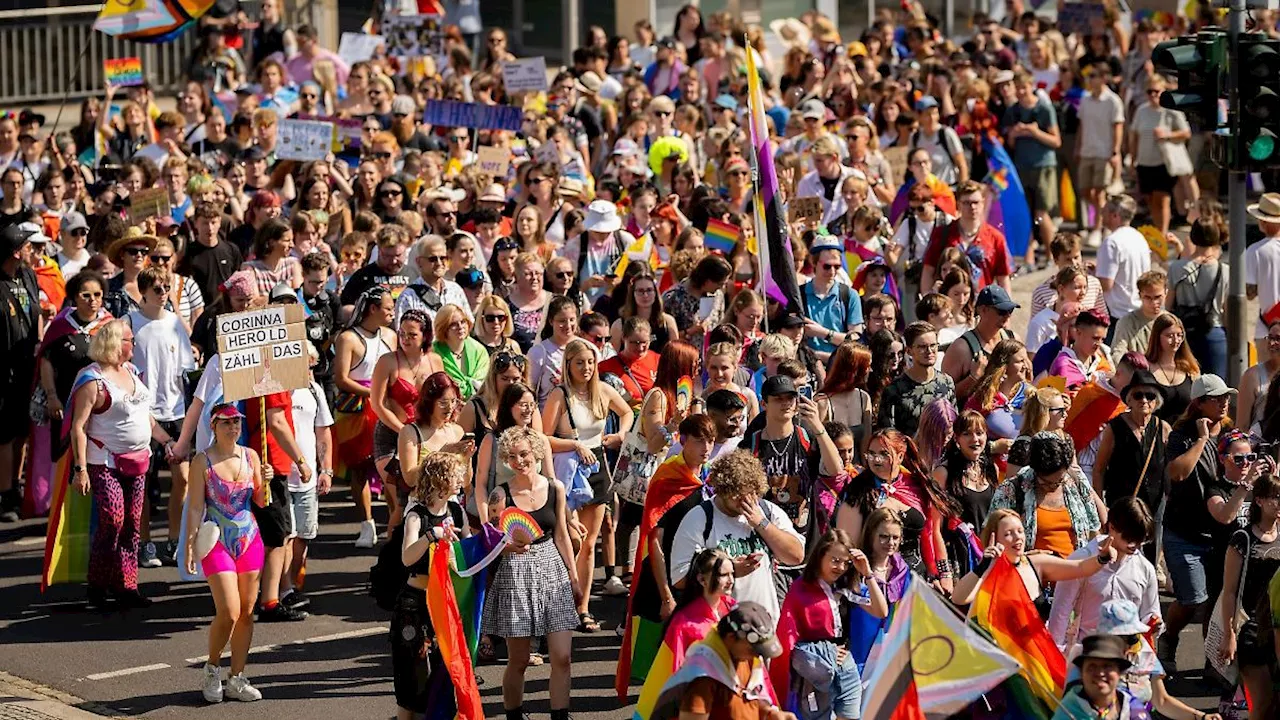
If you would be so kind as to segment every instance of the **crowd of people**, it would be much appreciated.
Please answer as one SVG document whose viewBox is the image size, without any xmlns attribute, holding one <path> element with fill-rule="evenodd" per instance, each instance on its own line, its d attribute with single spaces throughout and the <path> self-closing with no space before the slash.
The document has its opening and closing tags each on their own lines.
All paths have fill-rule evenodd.
<svg viewBox="0 0 1280 720">
<path fill-rule="evenodd" d="M 1181 113 L 1160 106 L 1168 82 L 1150 71 L 1155 42 L 1213 22 L 1213 10 L 1163 26 L 1114 7 L 1087 34 L 1067 33 L 1011 0 L 1001 21 L 978 15 L 965 42 L 945 37 L 919 4 L 904 2 L 850 42 L 816 12 L 765 29 L 686 5 L 662 38 L 643 20 L 630 38 L 594 28 L 544 92 L 506 93 L 501 66 L 514 59 L 505 31 L 442 28 L 442 55 L 410 59 L 384 49 L 351 66 L 266 0 L 254 25 L 238 14 L 207 19 L 175 104 L 143 83 L 85 101 L 73 129 L 51 135 L 36 112 L 0 115 L 0 299 L 9 309 L 0 342 L 0 522 L 59 512 L 66 491 L 94 498 L 86 597 L 95 609 L 147 607 L 137 575 L 168 564 L 207 582 L 216 607 L 201 688 L 206 701 L 261 699 L 244 674 L 255 622 L 305 621 L 307 544 L 319 536 L 319 498 L 349 489 L 353 552 L 395 542 L 407 579 L 395 596 L 391 637 L 396 707 L 406 720 L 454 699 L 426 593 L 435 548 L 481 533 L 514 507 L 537 532 L 511 536 L 489 574 L 473 662 L 505 662 L 501 700 L 507 719 L 521 719 L 527 667 L 549 662 L 551 718 L 570 716 L 573 634 L 601 632 L 600 604 L 628 601 L 616 684 L 622 701 L 641 682 L 640 710 L 650 718 L 857 718 L 875 653 L 908 582 L 922 582 L 963 609 L 994 562 L 1012 562 L 1056 645 L 1077 666 L 1058 714 L 1069 719 L 1073 697 L 1107 720 L 1150 709 L 1175 720 L 1215 718 L 1169 695 L 1182 629 L 1205 624 L 1207 665 L 1248 691 L 1250 719 L 1275 717 L 1272 607 L 1280 608 L 1280 490 L 1274 447 L 1280 421 L 1280 193 L 1249 207 L 1260 233 L 1239 269 L 1261 310 L 1252 335 L 1258 357 L 1237 388 L 1227 386 L 1225 215 L 1177 160 L 1198 142 Z M 215 318 L 229 312 L 301 304 L 311 381 L 299 389 L 226 403 Z M 277 126 L 289 119 L 358 119 L 360 137 L 321 161 L 278 158 Z M 755 201 L 760 160 L 749 129 L 755 111 L 765 119 L 782 204 L 817 198 L 821 213 L 765 227 Z M 437 99 L 522 107 L 521 131 L 429 126 L 423 109 Z M 1006 237 L 997 215 L 1011 179 L 1024 190 L 1030 237 Z M 1015 328 L 1011 278 L 1053 265 L 1053 275 L 1031 293 L 1029 325 Z M 130 197 L 156 187 L 168 196 L 160 214 L 140 212 Z M 502 150 L 504 173 L 483 172 L 478 148 Z M 669 677 L 652 671 L 659 646 L 673 650 Z M 763 75 L 762 107 L 753 107 L 750 64 Z M 785 57 L 771 58 L 765 32 L 785 42 Z M 798 295 L 779 294 L 778 276 L 795 277 Z M 230 643 L 230 677 L 218 664 Z"/>
</svg>

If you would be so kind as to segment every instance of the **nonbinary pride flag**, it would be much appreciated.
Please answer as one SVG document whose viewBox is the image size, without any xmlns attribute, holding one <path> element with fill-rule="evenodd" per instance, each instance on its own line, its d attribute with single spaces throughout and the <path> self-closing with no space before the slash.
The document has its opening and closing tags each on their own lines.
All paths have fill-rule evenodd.
<svg viewBox="0 0 1280 720">
<path fill-rule="evenodd" d="M 755 53 L 747 53 L 749 99 L 749 126 L 752 146 L 751 159 L 753 167 L 755 233 L 765 239 L 760 256 L 761 277 L 758 287 L 763 293 L 786 306 L 790 312 L 800 314 L 802 306 L 788 231 L 781 206 L 767 116 L 765 112 L 763 87 L 755 62 Z"/>
</svg>

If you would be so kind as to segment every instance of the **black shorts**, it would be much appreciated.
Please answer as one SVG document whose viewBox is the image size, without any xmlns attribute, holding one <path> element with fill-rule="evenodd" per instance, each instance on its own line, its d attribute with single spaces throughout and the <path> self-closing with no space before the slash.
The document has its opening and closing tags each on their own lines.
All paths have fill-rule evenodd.
<svg viewBox="0 0 1280 720">
<path fill-rule="evenodd" d="M 595 451 L 602 460 L 600 469 L 589 478 L 588 482 L 593 492 L 592 499 L 587 505 L 596 505 L 611 503 L 614 491 L 614 484 L 607 461 L 603 460 L 604 455 L 603 448 L 596 448 Z"/>
<path fill-rule="evenodd" d="M 164 445 L 153 439 L 151 443 L 152 458 L 147 477 L 148 484 L 152 485 L 158 481 L 160 470 L 169 466 L 165 452 Z M 177 420 L 169 421 L 157 420 L 157 424 L 175 441 L 180 437 L 183 422 L 182 418 Z"/>
<path fill-rule="evenodd" d="M 253 511 L 265 548 L 282 548 L 293 531 L 293 526 L 287 475 L 281 475 L 278 471 L 270 483 L 271 496 L 270 501 L 266 507 L 253 506 Z"/>
<path fill-rule="evenodd" d="M 1138 186 L 1141 193 L 1146 194 L 1157 193 L 1172 194 L 1177 179 L 1170 175 L 1164 165 L 1141 166 L 1137 167 Z"/>
<path fill-rule="evenodd" d="M 447 673 L 438 650 L 433 641 L 431 651 L 424 655 L 422 651 L 424 640 L 434 640 L 434 633 L 430 621 L 424 591 L 406 585 L 397 598 L 390 629 L 390 639 L 392 650 L 393 686 L 397 706 L 418 714 L 426 712 L 429 699 L 432 693 L 432 671 L 434 667 L 440 673 Z M 436 693 L 438 699 L 453 698 L 453 693 Z M 442 717 L 452 716 L 453 712 L 446 712 Z"/>
</svg>

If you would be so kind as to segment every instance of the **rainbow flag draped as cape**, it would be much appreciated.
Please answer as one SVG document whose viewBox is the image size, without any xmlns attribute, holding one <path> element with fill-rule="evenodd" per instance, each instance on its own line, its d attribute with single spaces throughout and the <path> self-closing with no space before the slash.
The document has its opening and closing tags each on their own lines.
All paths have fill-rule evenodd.
<svg viewBox="0 0 1280 720">
<path fill-rule="evenodd" d="M 452 684 L 455 715 L 459 720 L 484 720 L 483 706 L 475 677 L 471 651 L 464 627 L 464 621 L 451 567 L 452 560 L 459 555 L 460 544 L 448 545 L 437 544 L 431 547 L 426 597 L 429 615 L 436 635 L 435 642 Z M 428 704 L 437 709 L 448 705 L 449 698 L 437 698 L 437 702 Z"/>
<path fill-rule="evenodd" d="M 215 0 L 108 0 L 102 7 L 93 27 L 104 34 L 138 42 L 155 44 L 168 42 L 176 38 L 189 28 L 213 6 Z"/>
<path fill-rule="evenodd" d="M 690 647 L 695 643 L 706 638 L 714 629 L 718 620 L 710 605 L 700 598 L 674 614 L 668 627 L 662 644 L 646 678 L 633 715 L 633 720 L 648 720 L 661 693 L 668 680 L 679 670 Z M 726 597 L 721 601 L 730 607 L 735 603 Z M 721 614 L 727 611 L 722 607 Z"/>
<path fill-rule="evenodd" d="M 867 664 L 872 669 L 866 683 L 862 717 L 866 720 L 904 720 L 956 714 L 1019 670 L 1017 661 L 971 628 L 928 584 L 914 577 L 896 611 L 877 662 Z"/>
<path fill-rule="evenodd" d="M 91 540 L 96 529 L 97 519 L 96 506 L 91 495 L 82 495 L 71 488 L 71 452 L 65 452 L 58 460 L 53 478 L 53 496 L 47 528 L 41 588 L 42 593 L 50 585 L 65 583 L 83 583 L 87 578 Z M 104 379 L 100 366 L 95 362 L 80 371 L 73 383 L 70 397 L 66 407 L 60 435 L 64 445 L 69 442 L 71 419 L 75 413 L 76 392 L 86 384 Z"/>
<path fill-rule="evenodd" d="M 696 679 L 709 678 L 749 700 L 758 699 L 775 706 L 777 702 L 763 659 L 756 657 L 746 687 L 741 686 L 733 669 L 734 664 L 718 632 L 710 632 L 705 639 L 690 648 L 680 669 L 668 679 L 654 704 L 649 720 L 673 720 L 679 716 L 680 701 L 689 685 Z"/>
<path fill-rule="evenodd" d="M 1066 679 L 1066 662 L 1036 610 L 1017 569 L 1007 558 L 1002 556 L 996 559 L 982 580 L 969 614 L 970 623 L 990 634 L 994 642 L 1019 663 L 1022 682 L 1007 683 L 1011 698 L 1019 708 L 1019 717 L 1049 720 L 1062 695 Z"/>
<path fill-rule="evenodd" d="M 931 173 L 927 176 L 926 183 L 933 192 L 933 201 L 936 208 L 950 216 L 955 217 L 958 213 L 955 196 L 951 188 L 939 178 Z M 917 182 L 914 174 L 908 173 L 890 206 L 888 217 L 891 224 L 896 227 L 898 222 L 903 216 L 909 206 L 909 191 Z"/>
<path fill-rule="evenodd" d="M 764 106 L 764 91 L 756 64 L 754 53 L 747 53 L 749 101 L 749 125 L 752 149 L 751 158 L 753 172 L 755 233 L 766 240 L 759 256 L 761 271 L 757 290 L 786 306 L 791 313 L 801 314 L 802 306 L 789 235 L 781 206 L 768 122 Z"/>
<path fill-rule="evenodd" d="M 682 454 L 677 454 L 661 464 L 650 481 L 641 521 L 628 606 L 628 615 L 615 677 L 615 689 L 619 699 L 626 700 L 631 680 L 646 681 L 663 639 L 663 622 L 660 615 L 661 604 L 656 579 L 651 569 L 648 545 L 653 530 L 666 512 L 702 487 L 702 482 L 685 461 Z"/>
</svg>

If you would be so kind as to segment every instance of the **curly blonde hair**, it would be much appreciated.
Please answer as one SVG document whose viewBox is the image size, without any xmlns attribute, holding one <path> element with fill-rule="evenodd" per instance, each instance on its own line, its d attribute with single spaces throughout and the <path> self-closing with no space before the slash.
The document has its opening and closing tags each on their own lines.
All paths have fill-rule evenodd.
<svg viewBox="0 0 1280 720">
<path fill-rule="evenodd" d="M 763 495 L 768 488 L 768 481 L 762 464 L 754 455 L 744 450 L 737 450 L 721 456 L 711 464 L 706 482 L 718 495 L 737 496 L 752 494 Z"/>
<path fill-rule="evenodd" d="M 432 499 L 452 497 L 457 489 L 465 484 L 471 466 L 462 457 L 454 453 L 438 451 L 428 454 L 423 461 L 420 479 L 413 491 L 413 498 L 419 502 L 425 503 Z"/>
<path fill-rule="evenodd" d="M 515 445 L 521 442 L 528 442 L 535 459 L 539 464 L 544 458 L 545 444 L 537 431 L 527 427 L 519 426 L 514 426 L 502 432 L 498 440 L 498 450 L 499 458 L 505 462 L 510 457 Z"/>
</svg>

